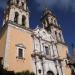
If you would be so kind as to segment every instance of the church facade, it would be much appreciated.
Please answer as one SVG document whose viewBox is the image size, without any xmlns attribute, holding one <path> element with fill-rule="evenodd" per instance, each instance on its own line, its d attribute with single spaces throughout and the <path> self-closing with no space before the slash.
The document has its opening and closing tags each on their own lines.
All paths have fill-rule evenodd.
<svg viewBox="0 0 75 75">
<path fill-rule="evenodd" d="M 68 60 L 67 58 L 68 48 L 66 44 L 65 43 L 64 38 L 62 32 L 62 30 L 59 24 L 58 24 L 56 16 L 49 10 L 46 8 L 43 12 L 43 14 L 41 18 L 41 23 L 42 27 L 38 27 L 32 30 L 29 25 L 29 16 L 30 18 L 27 2 L 27 0 L 9 0 L 8 3 L 7 9 L 6 9 L 4 22 L 0 35 L 0 57 L 1 63 L 6 70 L 12 71 L 19 72 L 28 70 L 35 73 L 35 75 L 71 75 L 71 71 L 68 65 L 67 64 Z"/>
</svg>

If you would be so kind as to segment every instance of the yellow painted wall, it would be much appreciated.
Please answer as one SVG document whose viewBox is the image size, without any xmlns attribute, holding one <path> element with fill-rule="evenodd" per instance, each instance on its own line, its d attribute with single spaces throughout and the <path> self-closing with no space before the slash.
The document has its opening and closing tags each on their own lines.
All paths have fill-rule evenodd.
<svg viewBox="0 0 75 75">
<path fill-rule="evenodd" d="M 71 75 L 71 71 L 70 67 L 67 66 L 65 60 L 64 59 L 68 56 L 66 55 L 67 53 L 68 47 L 65 45 L 59 43 L 57 46 L 60 58 L 61 59 L 63 59 L 64 63 L 63 64 L 63 70 L 65 75 Z"/>
<path fill-rule="evenodd" d="M 32 71 L 32 62 L 31 64 L 32 60 L 31 57 L 32 49 L 33 45 L 32 47 L 32 41 L 31 34 L 26 31 L 21 31 L 21 30 L 16 28 L 10 27 L 10 37 L 9 41 L 10 39 L 9 44 L 8 57 L 7 61 L 8 65 L 8 70 L 12 70 L 16 72 L 20 71 L 18 72 L 23 71 L 27 70 Z M 26 56 L 24 56 L 25 60 L 20 59 L 16 58 L 17 50 L 16 44 L 20 44 L 21 43 L 26 47 L 24 55 Z"/>
<path fill-rule="evenodd" d="M 64 67 L 64 71 L 65 75 L 71 75 L 71 69 L 68 67 Z"/>
<path fill-rule="evenodd" d="M 58 51 L 59 55 L 60 58 L 63 59 L 61 58 L 66 58 L 67 57 L 66 54 L 68 53 L 66 53 L 68 49 L 69 48 L 65 45 L 58 43 L 57 46 Z"/>
</svg>

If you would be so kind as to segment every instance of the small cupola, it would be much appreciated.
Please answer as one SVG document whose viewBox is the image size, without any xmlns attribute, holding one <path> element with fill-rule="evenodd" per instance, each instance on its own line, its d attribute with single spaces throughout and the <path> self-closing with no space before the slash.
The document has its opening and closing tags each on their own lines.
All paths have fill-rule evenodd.
<svg viewBox="0 0 75 75">
<path fill-rule="evenodd" d="M 42 14 L 41 20 L 43 27 L 44 28 L 48 31 L 49 31 L 51 26 L 53 25 L 57 25 L 57 21 L 55 16 L 49 9 L 45 8 L 44 12 L 43 10 L 43 16 Z"/>
</svg>

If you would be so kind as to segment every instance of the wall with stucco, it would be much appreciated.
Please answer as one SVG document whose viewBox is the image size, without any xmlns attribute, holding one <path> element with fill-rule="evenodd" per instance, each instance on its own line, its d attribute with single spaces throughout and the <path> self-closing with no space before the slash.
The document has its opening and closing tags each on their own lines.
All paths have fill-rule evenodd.
<svg viewBox="0 0 75 75">
<path fill-rule="evenodd" d="M 7 40 L 8 40 L 6 44 L 7 45 L 5 50 L 6 52 L 4 59 L 5 59 L 4 63 L 4 67 L 8 70 L 15 71 L 15 72 L 28 70 L 31 71 L 32 71 L 32 62 L 31 64 L 32 60 L 31 55 L 33 48 L 32 44 L 32 40 L 31 33 L 27 30 L 25 30 L 16 26 L 10 25 L 8 27 L 8 35 Z M 17 50 L 16 44 L 20 44 L 20 43 L 24 45 L 26 48 L 24 52 L 24 59 L 20 59 L 16 58 Z"/>
</svg>

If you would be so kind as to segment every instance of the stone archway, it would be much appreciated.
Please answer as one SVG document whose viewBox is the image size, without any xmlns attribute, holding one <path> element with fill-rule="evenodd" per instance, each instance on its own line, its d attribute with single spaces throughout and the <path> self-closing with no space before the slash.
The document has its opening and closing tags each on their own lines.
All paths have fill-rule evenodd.
<svg viewBox="0 0 75 75">
<path fill-rule="evenodd" d="M 45 75 L 53 75 L 55 74 L 51 71 L 47 71 L 47 74 Z"/>
</svg>

